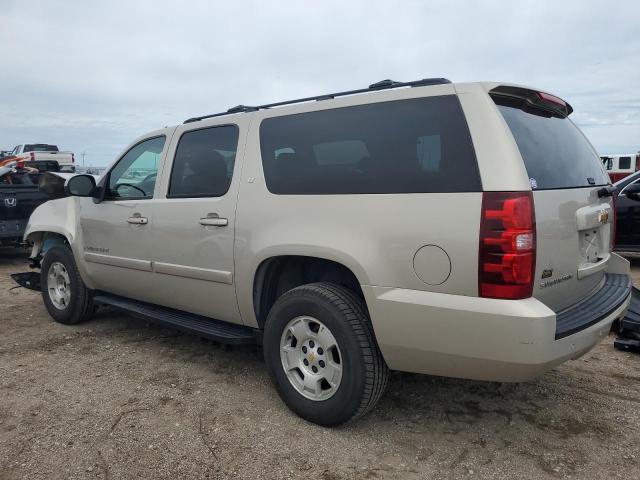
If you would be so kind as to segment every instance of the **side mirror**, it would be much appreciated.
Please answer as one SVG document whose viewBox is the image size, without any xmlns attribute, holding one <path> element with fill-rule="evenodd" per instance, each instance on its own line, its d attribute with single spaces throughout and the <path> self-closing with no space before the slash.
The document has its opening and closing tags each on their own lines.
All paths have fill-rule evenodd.
<svg viewBox="0 0 640 480">
<path fill-rule="evenodd" d="M 65 186 L 65 191 L 68 195 L 82 197 L 91 197 L 96 189 L 96 185 L 95 178 L 90 175 L 78 175 L 70 178 Z"/>
<path fill-rule="evenodd" d="M 634 183 L 626 188 L 623 193 L 628 198 L 636 201 L 640 201 L 640 183 Z"/>
</svg>

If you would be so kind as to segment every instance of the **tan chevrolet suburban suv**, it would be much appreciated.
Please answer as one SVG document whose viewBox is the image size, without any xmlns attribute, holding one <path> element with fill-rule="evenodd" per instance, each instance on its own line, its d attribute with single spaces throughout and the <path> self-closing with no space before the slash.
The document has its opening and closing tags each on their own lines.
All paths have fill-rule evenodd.
<svg viewBox="0 0 640 480">
<path fill-rule="evenodd" d="M 44 203 L 32 215 L 24 237 L 33 243 L 32 264 L 41 268 L 41 290 L 48 313 L 59 323 L 73 324 L 90 318 L 98 304 L 105 304 L 225 343 L 261 343 L 272 379 L 285 404 L 307 420 L 329 426 L 349 421 L 370 411 L 384 392 L 389 370 L 495 381 L 525 381 L 563 362 L 582 356 L 607 335 L 613 321 L 624 314 L 630 300 L 629 262 L 611 252 L 614 223 L 612 187 L 595 150 L 569 117 L 573 108 L 560 98 L 532 88 L 495 83 L 452 83 L 442 78 L 403 83 L 384 80 L 368 88 L 255 107 L 240 106 L 223 113 L 188 119 L 184 124 L 151 132 L 133 142 L 98 181 L 83 174 L 67 180 L 67 197 Z"/>
</svg>

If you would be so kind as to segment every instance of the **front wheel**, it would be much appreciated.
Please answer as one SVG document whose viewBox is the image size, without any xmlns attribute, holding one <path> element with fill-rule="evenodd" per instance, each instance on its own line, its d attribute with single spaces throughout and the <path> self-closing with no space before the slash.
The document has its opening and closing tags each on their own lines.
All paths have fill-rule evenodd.
<svg viewBox="0 0 640 480">
<path fill-rule="evenodd" d="M 63 324 L 75 324 L 89 319 L 94 311 L 91 294 L 84 284 L 77 269 L 71 250 L 65 246 L 54 246 L 47 251 L 41 263 L 41 290 L 45 307 L 52 318 L 56 321 Z"/>
<path fill-rule="evenodd" d="M 318 283 L 300 286 L 289 291 L 279 298 L 270 311 L 266 323 L 263 343 L 265 360 L 273 381 L 281 397 L 290 409 L 307 420 L 325 426 L 335 426 L 363 416 L 373 408 L 383 393 L 387 382 L 388 370 L 376 343 L 364 302 L 349 289 L 330 283 Z"/>
</svg>

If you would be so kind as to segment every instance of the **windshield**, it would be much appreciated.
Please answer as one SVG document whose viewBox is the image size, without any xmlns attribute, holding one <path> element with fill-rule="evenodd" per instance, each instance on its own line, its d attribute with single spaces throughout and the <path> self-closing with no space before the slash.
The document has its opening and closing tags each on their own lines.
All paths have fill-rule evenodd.
<svg viewBox="0 0 640 480">
<path fill-rule="evenodd" d="M 518 108 L 504 105 L 497 106 L 513 134 L 529 175 L 532 188 L 536 190 L 587 187 L 597 185 L 605 185 L 609 183 L 609 179 L 603 168 L 601 160 L 586 138 L 574 123 L 567 118 L 561 118 L 526 112 Z"/>
</svg>

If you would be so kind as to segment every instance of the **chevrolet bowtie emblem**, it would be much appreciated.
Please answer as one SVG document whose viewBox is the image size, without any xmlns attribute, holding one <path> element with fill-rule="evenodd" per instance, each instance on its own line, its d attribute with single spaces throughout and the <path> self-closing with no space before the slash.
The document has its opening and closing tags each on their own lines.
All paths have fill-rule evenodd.
<svg viewBox="0 0 640 480">
<path fill-rule="evenodd" d="M 607 223 L 609 218 L 609 214 L 607 210 L 603 209 L 599 211 L 598 220 L 601 224 L 603 224 Z"/>
</svg>

